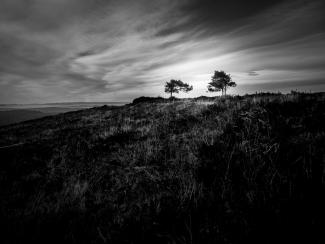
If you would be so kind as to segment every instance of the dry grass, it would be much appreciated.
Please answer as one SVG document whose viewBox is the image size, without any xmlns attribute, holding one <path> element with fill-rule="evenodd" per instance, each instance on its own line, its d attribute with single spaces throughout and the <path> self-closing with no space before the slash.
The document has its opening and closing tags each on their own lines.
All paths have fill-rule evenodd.
<svg viewBox="0 0 325 244">
<path fill-rule="evenodd" d="M 7 234 L 4 239 L 13 242 L 32 240 L 39 242 L 100 243 L 213 243 L 272 242 L 302 240 L 319 241 L 324 239 L 317 230 L 324 224 L 324 170 L 325 120 L 323 95 L 294 94 L 288 95 L 267 95 L 194 100 L 188 99 L 183 101 L 139 103 L 117 108 L 104 107 L 66 114 L 7 127 L 0 128 L 0 146 L 24 142 L 20 147 L 1 149 L 3 161 L 0 172 L 1 196 L 1 223 Z"/>
</svg>

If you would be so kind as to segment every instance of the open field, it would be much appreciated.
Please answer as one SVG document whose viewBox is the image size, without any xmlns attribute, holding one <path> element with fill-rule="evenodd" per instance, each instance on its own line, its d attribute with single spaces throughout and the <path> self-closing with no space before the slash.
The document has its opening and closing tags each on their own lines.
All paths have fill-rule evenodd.
<svg viewBox="0 0 325 244">
<path fill-rule="evenodd" d="M 325 94 L 294 94 L 289 95 L 271 94 L 262 94 L 240 97 L 188 99 L 172 101 L 162 100 L 129 104 L 122 107 L 110 107 L 106 106 L 52 116 L 0 128 L 0 222 L 4 243 L 12 243 L 32 241 L 43 243 L 241 243 L 273 243 L 302 241 L 306 243 L 324 243 L 323 228 L 325 221 Z"/>
</svg>

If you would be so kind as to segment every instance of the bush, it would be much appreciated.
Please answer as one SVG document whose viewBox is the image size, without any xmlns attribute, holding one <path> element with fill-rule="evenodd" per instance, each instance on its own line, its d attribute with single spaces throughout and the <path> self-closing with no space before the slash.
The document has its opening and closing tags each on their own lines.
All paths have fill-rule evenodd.
<svg viewBox="0 0 325 244">
<path fill-rule="evenodd" d="M 133 100 L 132 104 L 144 103 L 148 103 L 163 102 L 168 101 L 167 99 L 160 97 L 146 97 L 142 96 L 142 97 L 137 98 Z"/>
</svg>

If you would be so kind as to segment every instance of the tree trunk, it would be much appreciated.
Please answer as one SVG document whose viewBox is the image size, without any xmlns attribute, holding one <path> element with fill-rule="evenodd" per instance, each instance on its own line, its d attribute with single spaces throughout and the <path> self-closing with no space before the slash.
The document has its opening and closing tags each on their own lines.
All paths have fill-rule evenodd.
<svg viewBox="0 0 325 244">
<path fill-rule="evenodd" d="M 227 90 L 226 85 L 224 89 L 225 89 L 225 97 L 226 95 L 226 88 Z"/>
<path fill-rule="evenodd" d="M 172 91 L 170 96 L 172 99 L 172 93 L 173 95 Z"/>
</svg>

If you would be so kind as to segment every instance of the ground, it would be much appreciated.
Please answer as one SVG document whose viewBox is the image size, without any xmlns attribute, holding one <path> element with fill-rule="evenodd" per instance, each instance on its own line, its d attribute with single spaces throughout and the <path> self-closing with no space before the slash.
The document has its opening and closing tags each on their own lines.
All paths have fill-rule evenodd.
<svg viewBox="0 0 325 244">
<path fill-rule="evenodd" d="M 243 243 L 267 243 L 303 241 L 310 243 L 323 243 L 322 227 L 325 223 L 325 125 L 325 97 L 324 93 L 312 94 L 293 94 L 289 95 L 273 94 L 261 94 L 220 98 L 206 98 L 173 100 L 155 99 L 148 101 L 144 98 L 138 102 L 120 107 L 110 107 L 106 106 L 58 115 L 12 125 L 0 127 L 0 153 L 1 157 L 0 172 L 0 222 L 5 244 L 31 241 L 47 243 Z"/>
</svg>

